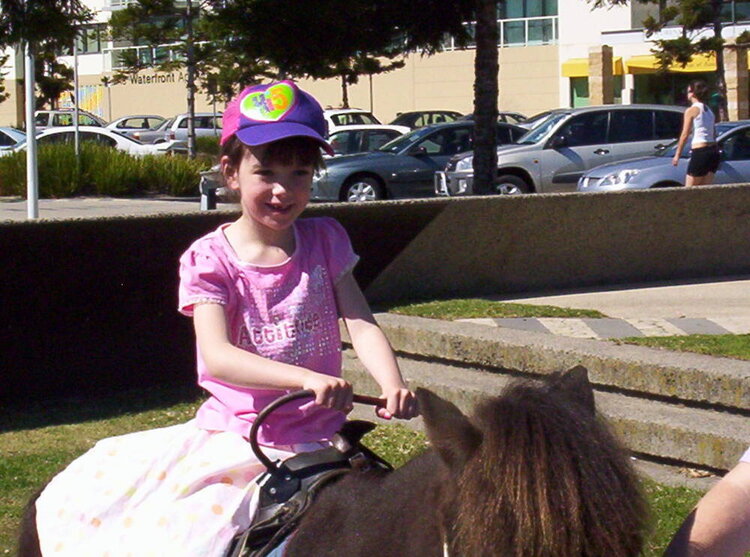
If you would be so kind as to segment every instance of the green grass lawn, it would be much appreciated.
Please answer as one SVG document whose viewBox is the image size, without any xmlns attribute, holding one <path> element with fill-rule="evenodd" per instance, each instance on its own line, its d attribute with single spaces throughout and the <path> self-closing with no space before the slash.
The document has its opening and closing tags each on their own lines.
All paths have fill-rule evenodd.
<svg viewBox="0 0 750 557">
<path fill-rule="evenodd" d="M 381 310 L 404 315 L 450 320 L 481 317 L 510 318 L 518 317 L 533 318 L 559 317 L 564 318 L 601 318 L 606 316 L 594 310 L 573 309 L 542 305 L 507 303 L 476 298 L 474 299 L 458 299 L 396 304 L 380 308 Z M 750 334 L 728 335 L 696 335 L 657 337 L 632 337 L 614 340 L 619 343 L 635 344 L 678 351 L 686 351 L 709 355 L 750 360 Z"/>
<path fill-rule="evenodd" d="M 678 351 L 686 351 L 709 355 L 733 358 L 746 360 L 750 360 L 750 334 L 733 335 L 727 334 L 725 335 L 699 335 L 656 337 L 631 337 L 622 339 L 618 342 L 627 343 Z"/>
<path fill-rule="evenodd" d="M 553 306 L 511 303 L 501 302 L 477 298 L 470 299 L 456 299 L 426 302 L 402 303 L 385 306 L 377 309 L 398 314 L 450 320 L 466 318 L 484 318 L 554 317 L 561 318 L 602 318 L 607 316 L 595 310 L 575 309 L 562 308 Z"/>
<path fill-rule="evenodd" d="M 201 399 L 194 391 L 165 386 L 145 393 L 133 391 L 94 400 L 67 400 L 29 407 L 7 408 L 0 418 L 0 539 L 0 555 L 15 555 L 17 526 L 26 500 L 49 478 L 101 438 L 146 429 L 176 424 L 191 419 Z M 701 494 L 689 489 L 668 487 L 646 480 L 644 486 L 652 506 L 653 530 L 645 555 L 660 555 L 672 534 Z M 424 436 L 403 426 L 386 424 L 366 436 L 366 444 L 398 467 L 423 450 L 426 445 Z"/>
</svg>

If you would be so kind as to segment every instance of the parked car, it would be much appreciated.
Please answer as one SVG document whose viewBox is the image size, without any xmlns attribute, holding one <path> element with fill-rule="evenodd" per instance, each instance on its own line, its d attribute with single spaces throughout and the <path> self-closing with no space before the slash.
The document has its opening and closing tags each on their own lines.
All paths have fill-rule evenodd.
<svg viewBox="0 0 750 557">
<path fill-rule="evenodd" d="M 396 117 L 390 124 L 395 125 L 406 126 L 413 129 L 430 125 L 451 122 L 459 119 L 463 116 L 460 112 L 447 110 L 428 110 L 424 111 L 411 111 L 398 113 Z"/>
<path fill-rule="evenodd" d="M 59 109 L 55 110 L 37 110 L 35 113 L 35 127 L 37 132 L 45 130 L 52 127 L 69 126 L 74 126 L 74 121 L 75 113 L 74 109 Z M 78 118 L 79 126 L 90 126 L 103 127 L 107 125 L 106 121 L 92 113 L 81 110 L 79 110 Z"/>
<path fill-rule="evenodd" d="M 586 172 L 579 180 L 577 190 L 581 192 L 616 191 L 630 189 L 642 189 L 683 186 L 690 155 L 690 141 L 686 142 L 676 167 L 671 163 L 677 147 L 676 140 L 656 156 L 642 157 L 596 167 Z M 721 161 L 714 180 L 714 184 L 741 183 L 750 181 L 750 121 L 735 121 L 716 124 L 717 140 L 721 150 Z"/>
<path fill-rule="evenodd" d="M 502 111 L 498 113 L 498 122 L 505 122 L 521 126 L 522 127 L 529 127 L 524 125 L 526 118 L 523 114 L 516 112 Z M 474 120 L 474 114 L 470 113 L 458 119 L 465 120 Z"/>
<path fill-rule="evenodd" d="M 546 110 L 524 119 L 523 121 L 518 123 L 519 126 L 529 129 L 531 129 L 545 119 L 551 114 L 552 110 Z"/>
<path fill-rule="evenodd" d="M 109 146 L 133 155 L 139 155 L 187 154 L 187 148 L 184 142 L 174 141 L 165 142 L 158 144 L 144 144 L 132 138 L 101 127 L 89 126 L 79 126 L 79 137 L 81 142 L 92 142 L 102 145 Z M 50 128 L 37 135 L 37 144 L 41 146 L 62 143 L 73 143 L 75 131 L 70 126 L 55 128 Z M 20 150 L 27 148 L 25 141 L 16 148 Z"/>
<path fill-rule="evenodd" d="M 342 127 L 357 125 L 379 125 L 382 123 L 370 112 L 365 110 L 353 108 L 345 109 L 328 109 L 324 110 L 324 117 L 327 123 L 329 135 Z"/>
<path fill-rule="evenodd" d="M 464 121 L 423 127 L 395 139 L 374 152 L 334 157 L 327 162 L 327 168 L 318 173 L 313 180 L 312 199 L 332 201 L 366 201 L 387 198 L 425 197 L 433 195 L 433 173 L 443 167 L 453 154 L 472 149 L 473 123 Z M 498 143 L 512 143 L 526 131 L 521 128 L 504 123 L 497 123 Z"/>
<path fill-rule="evenodd" d="M 167 119 L 158 115 L 131 115 L 119 118 L 106 125 L 106 128 L 132 137 L 135 132 L 140 132 L 155 129 Z"/>
<path fill-rule="evenodd" d="M 143 143 L 156 143 L 173 140 L 187 142 L 188 122 L 188 114 L 180 114 L 164 122 L 155 129 L 139 132 L 135 132 L 131 135 Z M 212 136 L 220 137 L 222 132 L 222 118 L 221 113 L 200 113 L 195 113 L 194 124 L 196 137 Z"/>
<path fill-rule="evenodd" d="M 499 194 L 542 193 L 575 190 L 579 179 L 586 170 L 602 164 L 654 153 L 655 148 L 665 146 L 679 136 L 681 130 L 684 107 L 657 105 L 607 105 L 554 110 L 534 128 L 528 131 L 516 144 L 498 148 L 498 169 L 493 191 Z M 473 152 L 450 159 L 444 171 L 435 173 L 435 192 L 439 195 L 469 195 L 473 193 Z"/>
<path fill-rule="evenodd" d="M 13 151 L 17 146 L 25 141 L 26 136 L 24 132 L 10 127 L 0 127 L 0 151 Z"/>
<path fill-rule="evenodd" d="M 408 127 L 403 126 L 383 125 L 360 125 L 356 126 L 347 126 L 335 131 L 329 135 L 328 140 L 332 147 L 336 156 L 364 152 L 373 151 L 392 140 L 410 131 Z"/>
</svg>

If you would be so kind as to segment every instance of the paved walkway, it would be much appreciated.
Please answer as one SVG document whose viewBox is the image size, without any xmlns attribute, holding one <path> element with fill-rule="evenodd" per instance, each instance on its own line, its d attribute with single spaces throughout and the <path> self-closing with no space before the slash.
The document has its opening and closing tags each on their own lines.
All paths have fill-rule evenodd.
<svg viewBox="0 0 750 557">
<path fill-rule="evenodd" d="M 750 318 L 723 317 L 721 318 L 683 318 L 669 319 L 657 318 L 625 319 L 603 318 L 488 318 L 466 319 L 462 321 L 521 330 L 548 333 L 577 338 L 609 339 L 650 336 L 675 336 L 699 334 L 708 335 L 733 334 L 750 334 Z"/>
<path fill-rule="evenodd" d="M 167 213 L 200 213 L 200 198 L 169 198 L 163 197 L 144 199 L 128 199 L 101 197 L 80 197 L 61 199 L 39 199 L 38 212 L 39 219 L 63 219 L 153 215 Z M 27 221 L 28 207 L 24 199 L 4 197 L 0 199 L 0 221 Z M 236 209 L 237 204 L 219 203 L 216 209 Z"/>
<path fill-rule="evenodd" d="M 497 298 L 501 301 L 537 305 L 547 305 L 566 308 L 597 310 L 608 317 L 603 319 L 581 318 L 557 318 L 469 319 L 465 321 L 500 327 L 555 334 L 569 337 L 601 339 L 646 336 L 675 336 L 697 334 L 750 334 L 750 277 L 728 277 L 723 280 L 711 280 L 623 286 L 606 290 L 582 291 Z"/>
</svg>

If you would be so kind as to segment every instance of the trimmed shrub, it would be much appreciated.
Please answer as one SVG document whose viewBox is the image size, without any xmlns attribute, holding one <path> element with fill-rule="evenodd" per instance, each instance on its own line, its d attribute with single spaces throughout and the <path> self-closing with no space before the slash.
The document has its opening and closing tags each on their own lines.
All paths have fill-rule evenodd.
<svg viewBox="0 0 750 557">
<path fill-rule="evenodd" d="M 109 147 L 88 143 L 81 143 L 80 163 L 77 163 L 73 146 L 68 144 L 40 146 L 38 154 L 40 197 L 51 198 L 85 195 L 116 196 L 131 196 L 147 194 L 163 194 L 177 196 L 192 196 L 198 194 L 199 172 L 210 168 L 211 162 L 204 159 L 191 160 L 183 156 L 154 156 L 136 157 Z M 0 195 L 24 196 L 26 189 L 26 152 L 20 152 L 0 158 Z"/>
<path fill-rule="evenodd" d="M 201 136 L 196 138 L 196 153 L 208 155 L 214 158 L 218 156 L 220 150 L 219 137 L 211 136 Z"/>
</svg>

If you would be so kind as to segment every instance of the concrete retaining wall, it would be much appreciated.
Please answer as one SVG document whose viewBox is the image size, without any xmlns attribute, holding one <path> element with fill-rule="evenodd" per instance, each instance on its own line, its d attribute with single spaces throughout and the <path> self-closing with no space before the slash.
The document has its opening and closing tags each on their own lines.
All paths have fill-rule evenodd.
<svg viewBox="0 0 750 557">
<path fill-rule="evenodd" d="M 363 205 L 340 204 L 311 206 L 307 214 L 335 216 L 347 229 L 362 260 L 355 274 L 373 302 L 419 297 L 466 296 L 561 287 L 737 274 L 750 272 L 750 188 L 746 186 L 721 187 L 598 195 L 556 195 L 391 202 Z M 235 212 L 205 214 L 0 224 L 0 329 L 2 341 L 0 364 L 4 380 L 0 399 L 32 398 L 146 385 L 178 378 L 191 379 L 195 371 L 191 322 L 176 313 L 177 261 L 180 254 L 196 237 L 237 216 Z"/>
</svg>

